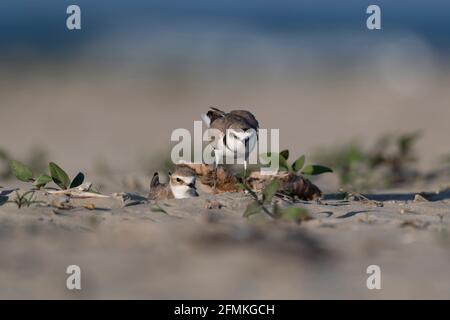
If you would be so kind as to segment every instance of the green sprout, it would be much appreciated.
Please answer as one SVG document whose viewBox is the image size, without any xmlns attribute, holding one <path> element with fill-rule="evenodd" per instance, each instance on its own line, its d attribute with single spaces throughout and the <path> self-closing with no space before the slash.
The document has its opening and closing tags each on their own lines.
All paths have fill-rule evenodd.
<svg viewBox="0 0 450 320">
<path fill-rule="evenodd" d="M 329 172 L 333 172 L 333 170 L 325 166 L 319 165 L 305 165 L 306 159 L 305 155 L 303 155 L 298 158 L 291 164 L 288 163 L 289 155 L 289 150 L 285 149 L 279 153 L 270 153 L 272 152 L 260 155 L 264 158 L 269 161 L 268 167 L 274 161 L 278 161 L 279 166 L 281 170 L 287 171 L 291 173 L 296 174 L 300 173 L 304 175 L 318 175 Z"/>
<path fill-rule="evenodd" d="M 71 180 L 69 176 L 60 166 L 53 162 L 50 162 L 48 166 L 49 174 L 45 172 L 37 175 L 27 166 L 21 162 L 16 160 L 10 160 L 10 169 L 13 175 L 20 181 L 32 183 L 31 188 L 22 194 L 16 190 L 16 197 L 12 202 L 16 203 L 19 208 L 26 206 L 27 208 L 32 204 L 42 202 L 44 201 L 36 201 L 35 195 L 37 190 L 44 189 L 56 189 L 47 187 L 47 186 L 51 181 L 62 190 L 69 190 L 78 187 L 83 184 L 85 177 L 81 171 Z M 99 193 L 91 185 L 88 190 L 90 192 Z M 3 201 L 4 196 L 2 195 L 1 200 Z"/>
<path fill-rule="evenodd" d="M 85 176 L 81 171 L 71 180 L 66 172 L 59 166 L 56 163 L 52 162 L 49 163 L 49 170 L 50 174 L 42 173 L 35 178 L 34 179 L 35 175 L 31 169 L 24 164 L 19 161 L 15 160 L 10 160 L 10 167 L 13 174 L 18 180 L 25 182 L 32 182 L 32 184 L 35 188 L 40 189 L 44 187 L 52 181 L 63 190 L 80 186 L 84 181 Z"/>
<path fill-rule="evenodd" d="M 12 202 L 16 204 L 19 209 L 23 207 L 28 207 L 33 204 L 38 203 L 43 203 L 43 201 L 37 201 L 36 199 L 35 190 L 29 190 L 21 194 L 16 190 L 15 192 L 16 196 Z"/>
</svg>

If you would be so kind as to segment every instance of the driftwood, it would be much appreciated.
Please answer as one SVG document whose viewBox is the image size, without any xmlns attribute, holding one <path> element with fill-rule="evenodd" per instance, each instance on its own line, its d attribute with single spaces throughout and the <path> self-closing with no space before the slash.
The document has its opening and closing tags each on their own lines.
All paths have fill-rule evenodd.
<svg viewBox="0 0 450 320">
<path fill-rule="evenodd" d="M 312 200 L 319 199 L 322 195 L 321 190 L 307 179 L 299 175 L 290 172 L 280 171 L 272 175 L 263 175 L 258 171 L 253 171 L 246 179 L 246 183 L 256 192 L 262 191 L 273 179 L 278 179 L 280 183 L 278 192 L 289 196 L 296 197 L 303 200 Z M 202 164 L 184 163 L 180 165 L 188 166 L 196 172 L 199 182 L 213 189 L 215 193 L 230 192 L 236 192 L 240 190 L 238 184 L 241 180 L 232 173 L 232 171 L 223 166 L 219 166 L 216 171 L 211 165 Z"/>
<path fill-rule="evenodd" d="M 91 188 L 92 184 L 88 182 L 77 187 L 63 190 L 46 190 L 47 195 L 48 194 L 55 195 L 64 195 L 73 198 L 78 198 L 82 199 L 89 198 L 108 198 L 111 196 L 104 195 L 97 193 L 89 191 Z"/>
</svg>

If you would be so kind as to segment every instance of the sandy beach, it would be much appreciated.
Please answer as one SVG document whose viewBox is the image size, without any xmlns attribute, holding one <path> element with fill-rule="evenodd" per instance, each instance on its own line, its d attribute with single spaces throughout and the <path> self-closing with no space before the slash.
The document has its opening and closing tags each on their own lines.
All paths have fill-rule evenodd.
<svg viewBox="0 0 450 320">
<path fill-rule="evenodd" d="M 254 216 L 247 220 L 241 216 L 251 198 L 244 193 L 204 194 L 199 198 L 161 201 L 157 203 L 165 212 L 155 210 L 155 203 L 144 203 L 124 207 L 121 201 L 115 199 L 95 200 L 72 200 L 76 208 L 65 210 L 46 206 L 18 209 L 12 204 L 3 205 L 0 210 L 0 226 L 2 259 L 0 265 L 1 297 L 42 299 L 57 298 L 218 299 L 276 299 L 353 298 L 357 299 L 400 298 L 416 299 L 429 298 L 448 298 L 450 294 L 449 277 L 449 235 L 450 213 L 448 209 L 450 192 L 444 192 L 429 197 L 430 201 L 414 201 L 415 194 L 404 190 L 370 196 L 376 202 L 336 200 L 333 195 L 328 195 L 319 202 L 301 202 L 294 205 L 307 208 L 314 219 L 299 224 L 281 221 L 272 221 L 263 215 Z M 79 265 L 82 272 L 82 290 L 69 291 L 65 286 L 67 265 Z M 379 265 L 382 272 L 382 290 L 369 290 L 366 286 L 368 265 Z M 82 207 L 86 203 L 95 204 L 96 210 L 89 210 Z"/>
</svg>

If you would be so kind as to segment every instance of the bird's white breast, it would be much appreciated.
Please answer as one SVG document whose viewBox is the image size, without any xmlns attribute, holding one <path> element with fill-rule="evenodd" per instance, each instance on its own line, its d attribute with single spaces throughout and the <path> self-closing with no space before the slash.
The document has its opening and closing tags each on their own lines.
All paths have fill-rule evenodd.
<svg viewBox="0 0 450 320">
<path fill-rule="evenodd" d="M 226 146 L 225 146 L 222 138 L 218 142 L 217 149 L 221 150 L 228 155 L 246 156 L 246 151 L 249 153 L 253 150 L 256 145 L 257 140 L 257 136 L 255 131 L 253 130 L 245 132 L 235 131 L 231 129 L 228 129 L 227 132 Z M 248 138 L 249 139 L 248 150 L 246 150 L 244 140 Z"/>
<path fill-rule="evenodd" d="M 195 193 L 195 190 L 192 188 L 191 187 L 182 185 L 183 186 L 171 186 L 171 190 L 173 194 L 176 199 L 180 199 L 193 197 Z"/>
</svg>

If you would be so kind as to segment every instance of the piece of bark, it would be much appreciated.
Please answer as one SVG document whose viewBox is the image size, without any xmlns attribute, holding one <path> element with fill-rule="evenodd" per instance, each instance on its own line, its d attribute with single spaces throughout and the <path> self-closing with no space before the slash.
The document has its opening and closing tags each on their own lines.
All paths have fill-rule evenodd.
<svg viewBox="0 0 450 320">
<path fill-rule="evenodd" d="M 111 196 L 104 195 L 97 193 L 89 191 L 92 185 L 90 182 L 87 182 L 77 187 L 63 190 L 46 190 L 46 193 L 53 195 L 64 195 L 73 198 L 82 198 L 80 199 L 89 198 L 108 198 Z"/>
</svg>

